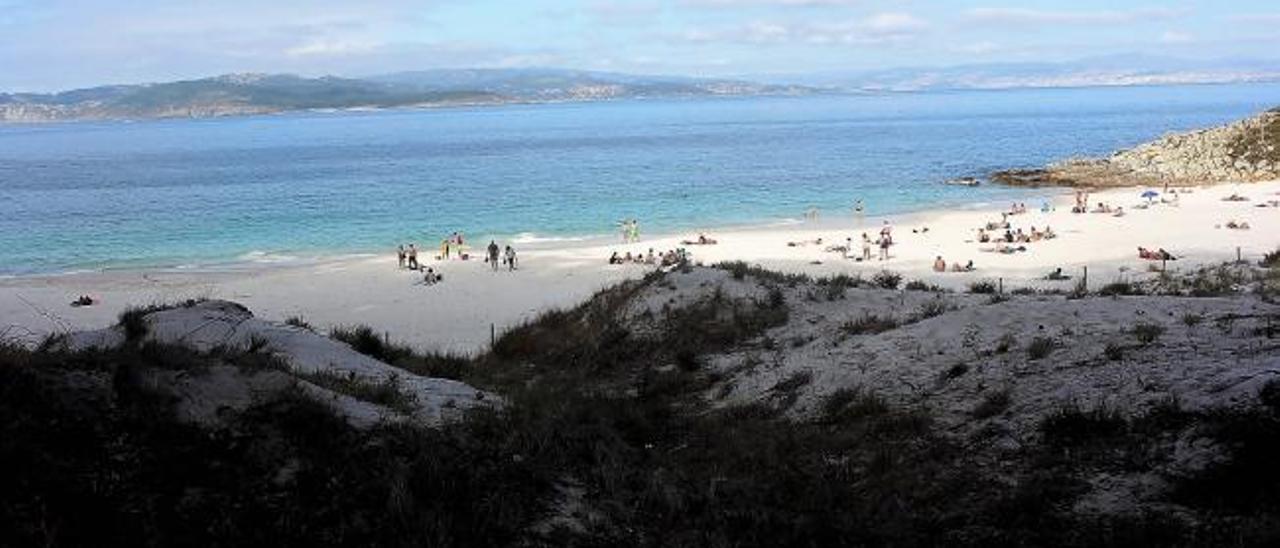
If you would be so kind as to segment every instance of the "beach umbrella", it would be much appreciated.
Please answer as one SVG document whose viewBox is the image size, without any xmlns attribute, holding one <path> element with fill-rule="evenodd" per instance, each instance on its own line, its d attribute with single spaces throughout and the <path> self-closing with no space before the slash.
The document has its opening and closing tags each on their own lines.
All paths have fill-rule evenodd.
<svg viewBox="0 0 1280 548">
<path fill-rule="evenodd" d="M 1147 190 L 1141 194 L 1141 197 L 1145 198 L 1149 201 L 1153 200 L 1155 197 L 1159 196 L 1159 192 L 1152 190 Z"/>
</svg>

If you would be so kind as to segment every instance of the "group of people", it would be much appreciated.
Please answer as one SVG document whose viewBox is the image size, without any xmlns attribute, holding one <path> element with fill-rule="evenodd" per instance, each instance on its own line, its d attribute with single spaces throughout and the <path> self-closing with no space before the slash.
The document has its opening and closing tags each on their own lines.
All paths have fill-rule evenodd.
<svg viewBox="0 0 1280 548">
<path fill-rule="evenodd" d="M 509 271 L 515 271 L 517 264 L 517 256 L 513 246 L 507 245 L 504 249 L 500 249 L 496 241 L 491 240 L 487 248 L 487 253 L 486 260 L 494 271 L 498 271 L 501 265 L 505 265 Z"/>
<path fill-rule="evenodd" d="M 678 248 L 659 253 L 655 252 L 654 248 L 649 248 L 647 253 L 633 253 L 629 251 L 621 254 L 615 250 L 608 259 L 608 264 L 612 265 L 631 264 L 640 264 L 667 267 L 683 263 L 689 261 L 689 252 L 683 248 Z"/>
<path fill-rule="evenodd" d="M 1072 209 L 1072 213 L 1080 214 L 1088 211 L 1089 192 L 1082 190 L 1077 190 L 1075 193 L 1075 202 Z"/>
<path fill-rule="evenodd" d="M 952 265 L 951 272 L 972 272 L 976 270 L 973 260 L 969 260 L 966 265 L 961 265 L 958 261 Z M 935 272 L 942 273 L 948 272 L 947 264 L 942 256 L 937 256 L 933 265 L 933 269 Z"/>
<path fill-rule="evenodd" d="M 623 243 L 631 243 L 638 242 L 640 238 L 639 221 L 633 218 L 620 221 L 619 224 Z"/>
<path fill-rule="evenodd" d="M 879 233 L 879 237 L 873 240 L 865 231 L 860 237 L 861 255 L 854 255 L 854 243 L 852 237 L 847 237 L 845 245 L 829 247 L 827 251 L 840 252 L 845 259 L 852 259 L 858 262 L 869 262 L 872 258 L 873 248 L 878 249 L 878 259 L 882 261 L 890 259 L 889 249 L 894 243 L 891 226 L 888 221 L 885 221 Z M 815 243 L 821 243 L 820 239 Z"/>
<path fill-rule="evenodd" d="M 423 285 L 433 285 L 443 280 L 443 276 L 432 268 L 423 266 L 419 260 L 419 250 L 415 243 L 400 244 L 397 249 L 398 268 L 423 272 Z M 517 269 L 517 255 L 515 250 L 510 244 L 501 249 L 496 242 L 491 240 L 486 250 L 485 262 L 489 263 L 494 271 L 498 271 L 501 265 L 505 265 L 510 272 Z M 469 255 L 463 252 L 464 238 L 461 232 L 455 232 L 441 242 L 441 254 L 437 256 L 437 260 L 448 260 L 452 254 L 463 260 L 469 260 Z"/>
<path fill-rule="evenodd" d="M 1029 232 L 1025 232 L 1020 228 L 1014 230 L 1006 222 L 1004 225 L 1004 234 L 997 237 L 997 242 L 1012 243 L 1029 243 L 1056 238 L 1056 233 L 1047 225 L 1043 231 L 1037 230 L 1035 226 L 1030 227 Z M 991 232 L 983 228 L 979 228 L 977 232 L 977 241 L 980 243 L 990 243 L 993 238 Z M 992 226 L 989 222 L 988 228 Z"/>
</svg>

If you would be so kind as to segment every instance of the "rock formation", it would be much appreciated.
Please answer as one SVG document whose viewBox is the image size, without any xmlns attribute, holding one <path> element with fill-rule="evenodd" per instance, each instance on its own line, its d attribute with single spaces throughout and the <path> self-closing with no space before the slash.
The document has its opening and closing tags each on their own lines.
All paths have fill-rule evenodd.
<svg viewBox="0 0 1280 548">
<path fill-rule="evenodd" d="M 1208 129 L 1169 135 L 1131 149 L 1119 151 L 1107 158 L 1085 159 L 1071 159 L 1053 164 L 1043 169 L 1022 169 L 1001 171 L 991 175 L 994 182 L 1016 186 L 1050 186 L 1103 187 L 1170 184 L 1181 185 L 1223 182 L 1251 182 L 1280 179 L 1280 107 L 1228 125 Z"/>
</svg>

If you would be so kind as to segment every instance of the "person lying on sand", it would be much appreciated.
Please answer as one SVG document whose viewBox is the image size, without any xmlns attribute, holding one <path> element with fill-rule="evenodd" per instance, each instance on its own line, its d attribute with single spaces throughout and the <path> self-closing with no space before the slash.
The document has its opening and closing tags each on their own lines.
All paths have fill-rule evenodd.
<svg viewBox="0 0 1280 548">
<path fill-rule="evenodd" d="M 1125 214 L 1123 207 L 1117 207 L 1112 215 L 1114 217 L 1123 217 Z"/>
<path fill-rule="evenodd" d="M 1251 228 L 1248 222 L 1238 222 L 1234 220 L 1231 220 L 1226 223 L 1225 227 L 1229 229 L 1242 230 L 1247 230 Z"/>
<path fill-rule="evenodd" d="M 91 297 L 87 295 L 82 295 L 70 303 L 70 306 L 74 307 L 93 306 L 97 302 Z"/>
<path fill-rule="evenodd" d="M 1045 280 L 1056 281 L 1068 280 L 1072 278 L 1068 275 L 1063 274 L 1063 271 L 1061 267 L 1058 267 L 1052 272 L 1045 276 Z"/>
<path fill-rule="evenodd" d="M 1222 201 L 1239 202 L 1249 201 L 1249 198 L 1240 195 L 1236 193 L 1229 196 L 1222 199 Z"/>
<path fill-rule="evenodd" d="M 969 260 L 966 265 L 962 265 L 958 262 L 954 263 L 951 270 L 953 272 L 972 272 L 976 269 L 972 260 Z"/>
<path fill-rule="evenodd" d="M 788 247 L 800 247 L 817 244 L 818 245 L 822 244 L 822 238 L 818 238 L 814 240 L 807 240 L 786 242 Z"/>
<path fill-rule="evenodd" d="M 1149 250 L 1143 247 L 1138 247 L 1138 257 L 1145 260 L 1177 260 L 1177 258 L 1162 248 L 1154 251 L 1153 250 Z"/>
<path fill-rule="evenodd" d="M 704 234 L 699 233 L 697 240 L 683 240 L 681 243 L 684 245 L 715 245 L 718 243 L 717 240 L 709 238 Z"/>
<path fill-rule="evenodd" d="M 1028 249 L 1024 246 L 1018 246 L 1016 247 L 1008 245 L 1005 241 L 997 241 L 995 247 L 985 247 L 979 248 L 980 252 L 992 253 L 1011 254 L 1018 252 L 1024 252 Z"/>
</svg>

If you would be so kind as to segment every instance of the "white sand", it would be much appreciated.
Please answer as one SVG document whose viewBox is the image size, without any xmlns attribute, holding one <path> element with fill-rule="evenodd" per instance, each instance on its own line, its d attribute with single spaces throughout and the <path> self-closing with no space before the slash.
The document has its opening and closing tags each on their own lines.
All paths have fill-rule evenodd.
<svg viewBox="0 0 1280 548">
<path fill-rule="evenodd" d="M 50 332 L 99 328 L 112 323 L 125 306 L 200 297 L 227 299 L 246 305 L 259 317 L 276 321 L 297 314 L 321 329 L 334 325 L 365 323 L 421 348 L 476 352 L 488 345 L 491 324 L 499 332 L 552 307 L 570 307 L 601 288 L 648 271 L 644 265 L 606 265 L 610 252 L 669 250 L 694 233 L 651 238 L 631 245 L 591 242 L 559 248 L 521 250 L 519 271 L 494 273 L 481 261 L 424 261 L 445 275 L 444 283 L 430 287 L 416 285 L 418 275 L 397 269 L 393 255 L 325 261 L 314 264 L 206 272 L 167 270 L 106 272 L 0 279 L 0 336 L 32 340 Z M 979 210 L 929 212 L 892 218 L 895 243 L 890 261 L 859 263 L 823 250 L 852 236 L 857 255 L 862 231 L 875 238 L 884 219 L 872 215 L 860 220 L 847 211 L 826 213 L 822 222 L 790 226 L 712 231 L 719 245 L 689 247 L 696 261 L 707 263 L 739 259 L 775 269 L 823 275 L 844 272 L 868 275 L 885 268 L 941 285 L 960 288 L 976 280 L 1003 278 L 1007 288 L 1022 285 L 1070 287 L 1073 282 L 1047 282 L 1040 279 L 1056 266 L 1077 277 L 1082 266 L 1089 266 L 1091 285 L 1101 285 L 1125 276 L 1145 276 L 1150 263 L 1136 258 L 1136 247 L 1163 248 L 1182 258 L 1169 266 L 1180 269 L 1236 258 L 1237 246 L 1247 260 L 1280 247 L 1280 208 L 1255 206 L 1280 198 L 1280 182 L 1198 188 L 1182 196 L 1178 207 L 1158 203 L 1145 211 L 1131 207 L 1144 203 L 1136 187 L 1093 193 L 1090 204 L 1103 201 L 1124 207 L 1128 215 L 1118 218 L 1102 214 L 1070 214 L 1071 192 L 1047 189 L 1044 195 L 1057 195 L 1055 212 L 1041 213 L 1038 204 L 1027 203 L 1030 213 L 1009 217 L 1015 228 L 1051 226 L 1059 238 L 1027 244 L 1028 252 L 1009 255 L 980 252 L 974 238 L 978 227 L 1000 218 L 1001 207 Z M 939 254 L 948 262 L 974 260 L 978 272 L 935 274 L 930 267 Z M 100 305 L 74 309 L 67 304 L 83 293 L 101 299 Z M 1232 219 L 1250 224 L 1250 231 L 1215 228 Z M 823 239 L 822 245 L 788 247 L 786 242 Z M 1235 192 L 1250 198 L 1248 202 L 1225 202 L 1220 199 Z M 912 233 L 927 226 L 928 233 Z"/>
</svg>

